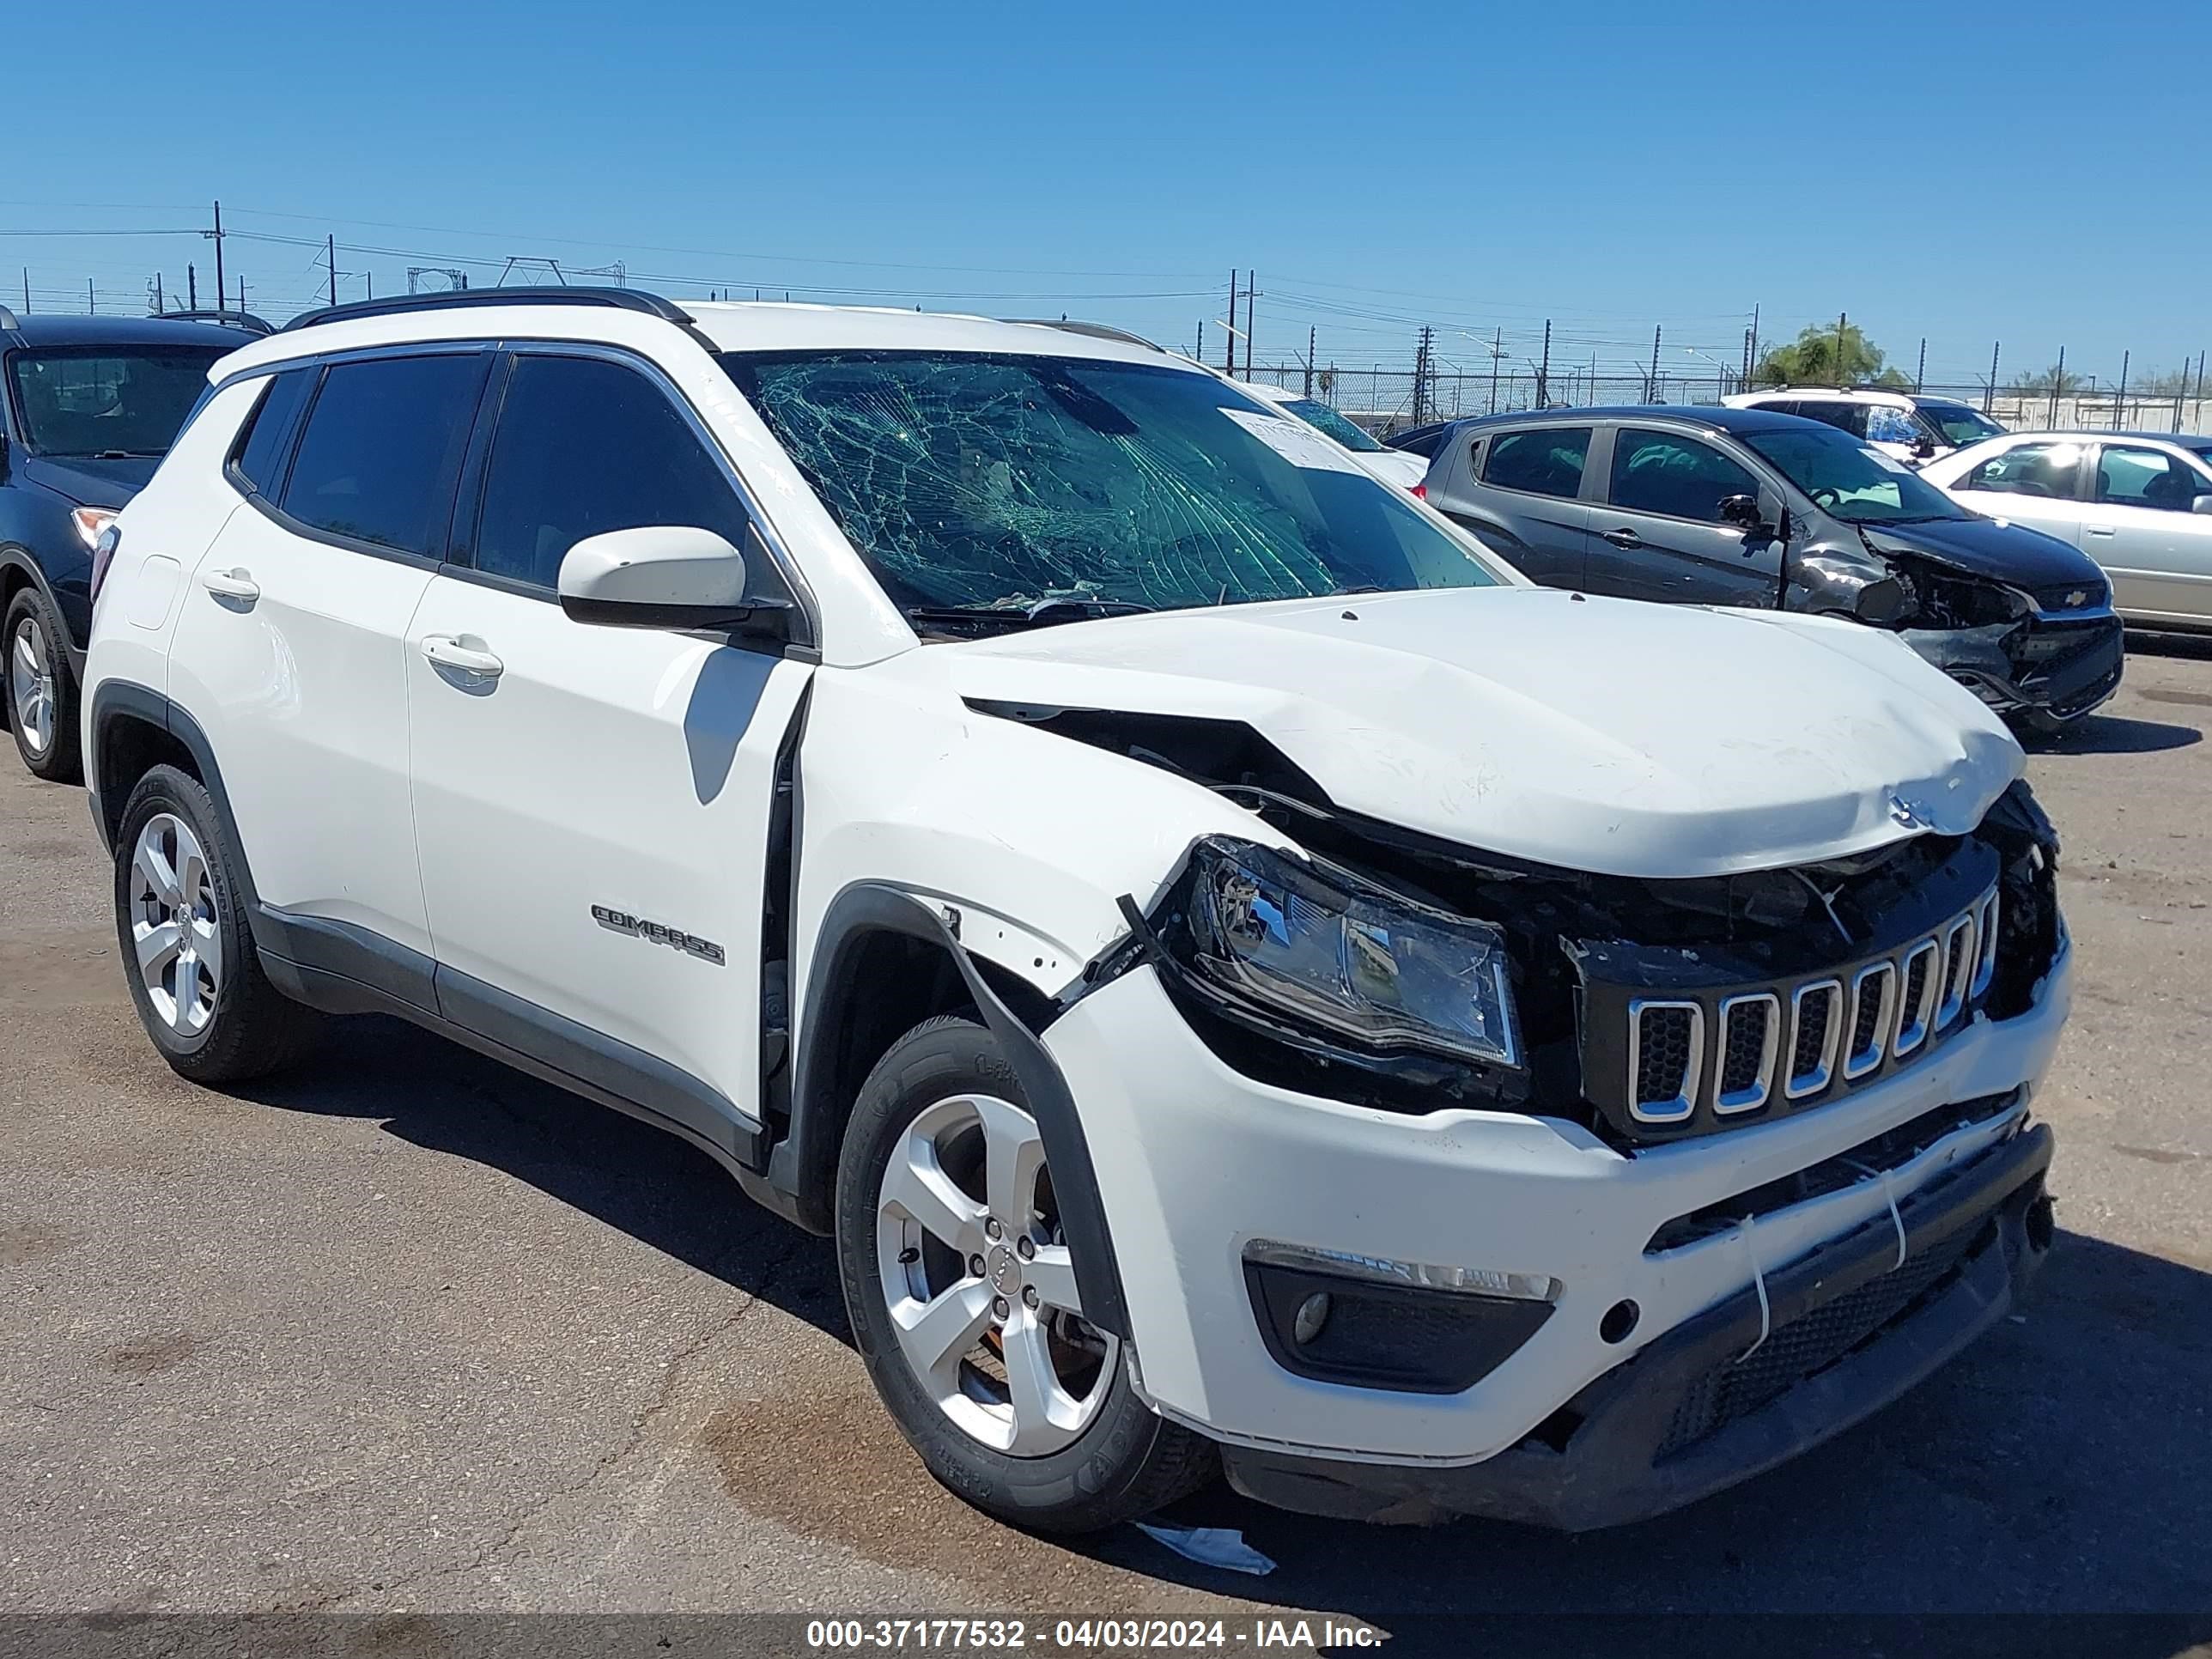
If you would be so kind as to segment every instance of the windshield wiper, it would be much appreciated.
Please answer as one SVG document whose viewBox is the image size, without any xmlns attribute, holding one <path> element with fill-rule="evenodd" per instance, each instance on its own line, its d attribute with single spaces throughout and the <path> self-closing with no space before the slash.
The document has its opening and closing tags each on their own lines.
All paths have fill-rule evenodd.
<svg viewBox="0 0 2212 1659">
<path fill-rule="evenodd" d="M 1136 602 L 1063 596 L 1033 600 L 975 606 L 923 605 L 907 607 L 902 613 L 909 621 L 926 622 L 994 623 L 1010 627 L 1042 626 L 1068 622 L 1149 612 L 1152 607 Z"/>
</svg>

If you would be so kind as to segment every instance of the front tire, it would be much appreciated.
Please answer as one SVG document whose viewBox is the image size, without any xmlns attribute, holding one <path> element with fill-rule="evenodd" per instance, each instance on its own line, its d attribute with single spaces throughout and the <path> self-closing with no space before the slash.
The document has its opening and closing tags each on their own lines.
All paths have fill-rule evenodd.
<svg viewBox="0 0 2212 1659">
<path fill-rule="evenodd" d="M 841 1276 L 856 1345 L 884 1404 L 934 1477 L 975 1507 L 1024 1529 L 1064 1534 L 1091 1532 L 1150 1513 L 1212 1478 L 1217 1462 L 1210 1442 L 1153 1413 L 1133 1392 L 1126 1345 L 1085 1322 L 1038 1129 L 1012 1068 L 988 1031 L 968 1018 L 947 1015 L 921 1024 L 891 1047 L 864 1084 L 846 1129 L 838 1175 L 835 1222 Z"/>
<path fill-rule="evenodd" d="M 196 1083 L 224 1084 L 260 1077 L 294 1060 L 311 1042 L 318 1021 L 311 1011 L 277 993 L 262 969 L 243 905 L 240 856 L 224 834 L 211 799 L 201 782 L 173 766 L 156 766 L 142 778 L 128 797 L 115 845 L 114 901 L 119 953 L 143 1026 L 172 1069 Z"/>
<path fill-rule="evenodd" d="M 5 685 L 9 725 L 23 765 L 34 775 L 48 782 L 71 783 L 81 780 L 76 684 L 70 666 L 65 637 L 52 607 L 36 586 L 24 586 L 8 606 L 0 630 L 0 684 Z"/>
</svg>

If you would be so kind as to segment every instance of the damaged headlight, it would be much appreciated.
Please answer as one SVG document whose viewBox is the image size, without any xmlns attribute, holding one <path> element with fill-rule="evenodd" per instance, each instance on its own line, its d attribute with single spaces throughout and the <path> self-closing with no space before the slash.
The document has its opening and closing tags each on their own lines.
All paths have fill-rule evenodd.
<svg viewBox="0 0 2212 1659">
<path fill-rule="evenodd" d="M 1503 932 L 1488 924 L 1419 905 L 1327 863 L 1305 863 L 1253 843 L 1213 836 L 1194 848 L 1186 919 L 1188 970 L 1227 1002 L 1259 1006 L 1369 1049 L 1413 1048 L 1492 1065 L 1518 1067 L 1521 1060 Z"/>
</svg>

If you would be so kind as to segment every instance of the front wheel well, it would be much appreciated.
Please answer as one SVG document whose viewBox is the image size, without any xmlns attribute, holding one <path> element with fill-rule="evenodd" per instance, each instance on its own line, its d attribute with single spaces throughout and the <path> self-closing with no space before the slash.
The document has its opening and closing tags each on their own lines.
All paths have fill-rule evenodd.
<svg viewBox="0 0 2212 1659">
<path fill-rule="evenodd" d="M 205 785 L 199 765 L 186 744 L 164 726 L 137 713 L 118 712 L 101 720 L 94 736 L 97 749 L 90 769 L 98 784 L 100 809 L 111 845 L 120 830 L 122 817 L 130 795 L 143 775 L 157 765 L 171 765 Z"/>
<path fill-rule="evenodd" d="M 799 1041 L 789 1123 L 773 1165 L 777 1184 L 791 1197 L 802 1225 L 825 1232 L 831 1225 L 838 1156 L 848 1116 L 871 1072 L 898 1040 L 924 1021 L 946 1014 L 963 1014 L 986 1024 L 951 941 L 884 925 L 847 933 L 814 966 L 817 990 L 810 992 Z M 1033 1031 L 1041 1029 L 1057 1011 L 1049 997 L 1006 969 L 971 955 L 966 963 L 1010 1013 Z"/>
</svg>

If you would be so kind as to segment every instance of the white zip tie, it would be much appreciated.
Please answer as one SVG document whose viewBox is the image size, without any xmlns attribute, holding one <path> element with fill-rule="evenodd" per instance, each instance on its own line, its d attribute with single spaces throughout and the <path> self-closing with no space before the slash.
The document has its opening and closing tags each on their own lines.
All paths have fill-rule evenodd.
<svg viewBox="0 0 2212 1659">
<path fill-rule="evenodd" d="M 1905 1266 L 1908 1252 L 1906 1234 L 1902 1224 L 1900 1211 L 1894 1194 L 1891 1170 L 1869 1167 L 1855 1160 L 1848 1160 L 1849 1166 L 1880 1180 L 1897 1235 L 1898 1253 L 1890 1272 L 1894 1272 Z"/>
<path fill-rule="evenodd" d="M 1755 1249 L 1752 1248 L 1753 1218 L 1747 1215 L 1740 1224 L 1737 1232 L 1745 1245 L 1752 1263 L 1761 1319 L 1761 1328 L 1758 1339 L 1731 1363 L 1741 1364 L 1748 1359 L 1768 1338 L 1771 1327 L 1771 1307 L 1761 1267 Z"/>
</svg>

